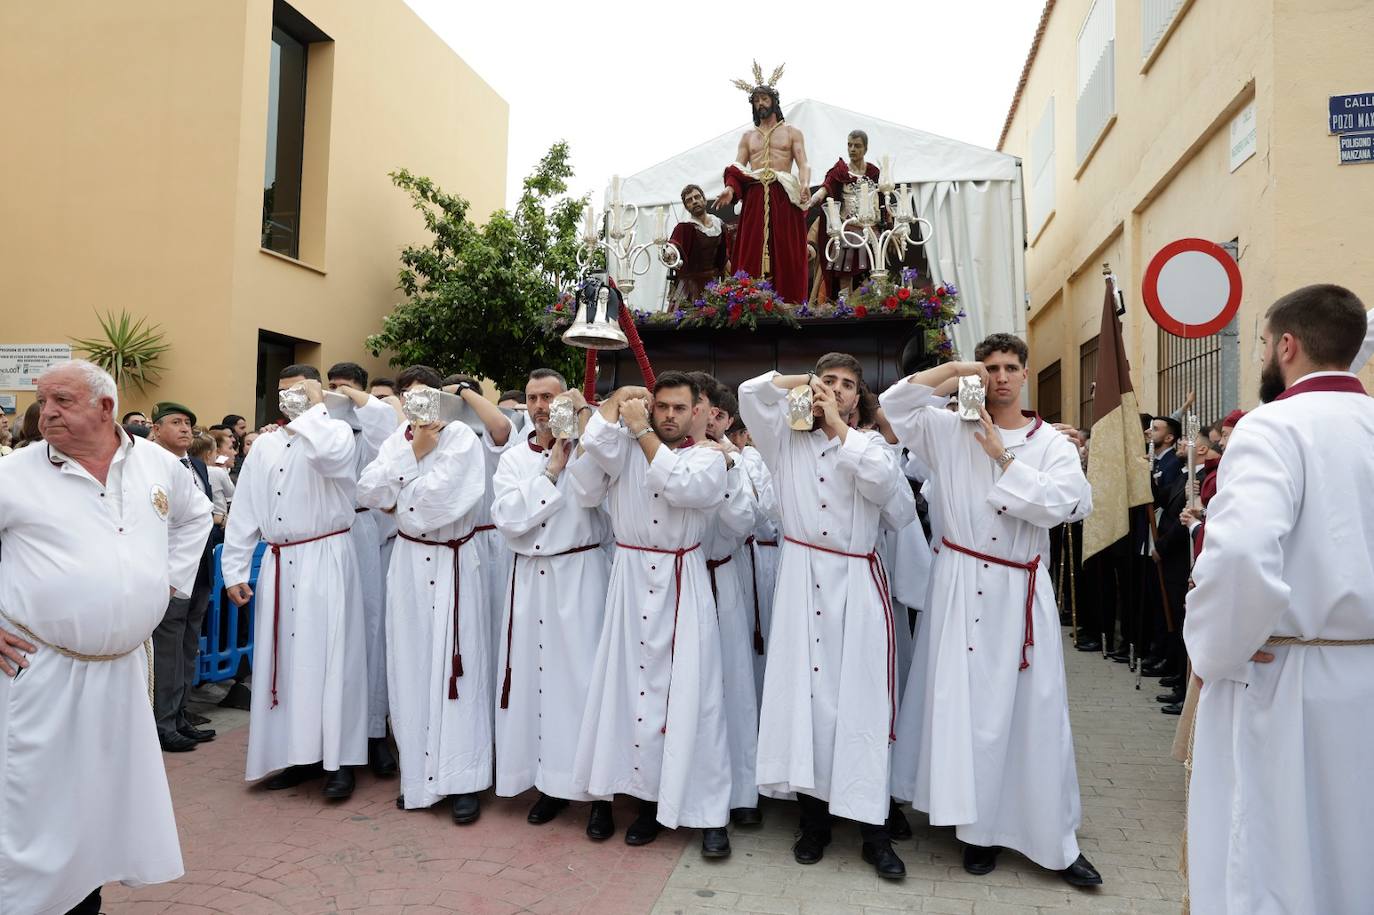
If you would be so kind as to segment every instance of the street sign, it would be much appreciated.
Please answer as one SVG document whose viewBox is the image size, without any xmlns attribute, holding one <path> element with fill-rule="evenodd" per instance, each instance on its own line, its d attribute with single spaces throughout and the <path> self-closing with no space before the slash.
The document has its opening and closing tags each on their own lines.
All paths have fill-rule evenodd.
<svg viewBox="0 0 1374 915">
<path fill-rule="evenodd" d="M 1228 251 L 1215 243 L 1199 238 L 1184 238 L 1164 246 L 1151 260 L 1145 272 L 1142 285 L 1142 297 L 1153 320 L 1168 333 L 1185 338 L 1199 338 L 1218 333 L 1238 312 L 1242 293 L 1241 275 L 1235 260 Z"/>
<path fill-rule="evenodd" d="M 1329 96 L 1328 125 L 1329 134 L 1337 134 L 1374 129 L 1374 92 Z"/>
<path fill-rule="evenodd" d="M 1339 147 L 1340 165 L 1366 162 L 1374 162 L 1374 130 L 1344 134 L 1338 137 Z"/>
</svg>

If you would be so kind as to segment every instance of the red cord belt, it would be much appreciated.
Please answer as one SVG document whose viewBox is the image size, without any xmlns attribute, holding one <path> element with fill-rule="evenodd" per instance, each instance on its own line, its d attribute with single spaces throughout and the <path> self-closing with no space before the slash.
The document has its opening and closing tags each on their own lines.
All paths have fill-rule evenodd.
<svg viewBox="0 0 1374 915">
<path fill-rule="evenodd" d="M 887 672 L 889 700 L 889 742 L 895 741 L 896 687 L 895 624 L 890 588 L 886 572 L 876 551 L 865 553 L 856 553 L 844 551 L 803 541 L 784 535 L 783 540 L 803 547 L 848 558 L 862 559 L 867 561 L 871 578 L 879 592 L 884 611 L 887 639 Z"/>
<path fill-rule="evenodd" d="M 513 553 L 512 572 L 510 590 L 506 647 L 507 655 L 499 707 L 503 709 L 508 709 L 512 680 L 511 653 L 512 645 L 516 576 L 518 561 L 522 554 Z M 524 557 L 546 559 L 577 554 L 599 548 L 600 544 L 590 544 L 576 547 L 557 553 L 534 557 Z"/>
<path fill-rule="evenodd" d="M 460 549 L 471 540 L 477 533 L 495 529 L 494 524 L 476 526 L 461 538 L 445 541 L 433 541 L 408 535 L 398 530 L 398 535 L 404 540 L 423 545 L 449 548 L 452 553 L 453 601 L 453 649 L 451 659 L 451 670 L 448 683 L 448 697 L 450 701 L 458 699 L 457 681 L 463 674 L 460 646 L 461 569 L 460 556 Z"/>
<path fill-rule="evenodd" d="M 668 695 L 670 699 L 671 681 L 671 665 L 675 657 L 675 643 L 681 592 L 681 584 L 685 555 L 701 547 L 699 542 L 689 547 L 674 549 L 664 549 L 627 544 L 617 541 L 616 545 L 621 548 L 664 555 L 672 555 L 674 559 L 674 580 L 675 584 L 673 625 L 672 636 L 670 643 L 670 673 Z M 667 703 L 665 701 L 665 723 L 660 732 L 666 734 Z"/>
<path fill-rule="evenodd" d="M 942 543 L 950 549 L 988 563 L 1021 570 L 1028 574 L 1027 591 L 1025 606 L 1024 636 L 1019 670 L 1026 670 L 1029 666 L 1027 650 L 1034 646 L 1033 617 L 1034 596 L 1036 579 L 1041 557 L 1037 555 L 1033 560 L 1027 563 L 1021 563 L 979 552 L 955 543 L 942 536 Z"/>
<path fill-rule="evenodd" d="M 274 596 L 273 619 L 273 638 L 271 672 L 271 708 L 275 708 L 278 704 L 277 688 L 278 672 L 281 590 L 282 571 L 280 566 L 282 549 L 314 542 L 348 533 L 351 527 L 328 533 L 293 541 L 277 543 L 269 542 L 269 547 L 274 561 Z"/>
</svg>

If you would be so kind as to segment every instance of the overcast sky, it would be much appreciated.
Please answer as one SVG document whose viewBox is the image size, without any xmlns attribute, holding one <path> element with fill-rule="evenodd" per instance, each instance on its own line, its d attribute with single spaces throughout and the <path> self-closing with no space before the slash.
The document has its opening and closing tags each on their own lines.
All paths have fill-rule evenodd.
<svg viewBox="0 0 1374 915">
<path fill-rule="evenodd" d="M 612 174 L 630 175 L 749 121 L 748 98 L 729 81 L 750 76 L 752 58 L 757 58 L 767 77 L 780 62 L 787 68 L 778 86 L 784 105 L 808 98 L 994 149 L 1042 8 L 1041 0 L 915 0 L 825 4 L 718 2 L 675 3 L 520 0 L 479 4 L 457 0 L 405 0 L 510 106 L 507 203 L 518 197 L 521 181 L 555 139 L 568 140 L 575 172 L 573 194 L 588 192 L 598 201 Z M 827 162 L 844 151 L 808 149 L 813 162 Z"/>
</svg>

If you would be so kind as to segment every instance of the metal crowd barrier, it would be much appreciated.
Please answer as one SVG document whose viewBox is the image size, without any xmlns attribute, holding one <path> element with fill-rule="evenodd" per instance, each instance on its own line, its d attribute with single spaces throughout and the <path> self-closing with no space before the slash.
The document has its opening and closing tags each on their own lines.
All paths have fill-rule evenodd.
<svg viewBox="0 0 1374 915">
<path fill-rule="evenodd" d="M 221 563 L 222 546 L 216 546 L 213 551 L 213 576 L 211 596 L 199 641 L 199 648 L 194 685 L 234 679 L 244 659 L 251 665 L 253 652 L 253 613 L 257 595 L 241 608 L 228 599 L 222 574 Z M 261 561 L 268 544 L 260 542 L 255 550 L 251 563 L 249 581 L 250 587 L 256 589 Z"/>
</svg>

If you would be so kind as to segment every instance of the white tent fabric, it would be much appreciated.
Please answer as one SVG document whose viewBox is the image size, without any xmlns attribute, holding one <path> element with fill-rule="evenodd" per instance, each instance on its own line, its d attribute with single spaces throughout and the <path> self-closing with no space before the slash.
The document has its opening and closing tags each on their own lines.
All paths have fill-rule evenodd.
<svg viewBox="0 0 1374 915">
<path fill-rule="evenodd" d="M 815 101 L 803 100 L 783 107 L 788 123 L 804 131 L 814 186 L 837 158 L 844 157 L 847 134 L 856 127 L 869 133 L 869 160 L 879 164 L 883 155 L 889 156 L 893 181 L 918 186 L 918 213 L 935 226 L 926 251 L 935 282 L 955 282 L 968 318 L 956 329 L 956 344 L 962 354 L 971 355 L 974 342 L 994 331 L 1024 332 L 1024 234 L 1020 165 L 1015 157 Z M 670 206 L 669 226 L 686 217 L 678 194 L 687 183 L 700 184 L 711 199 L 723 189 L 722 170 L 734 161 L 740 136 L 748 127 L 743 125 L 622 180 L 621 199 L 641 208 L 638 242 L 648 241 L 653 229 L 653 207 Z M 627 297 L 630 307 L 651 311 L 664 308 L 667 289 L 667 270 L 655 259 Z"/>
</svg>

